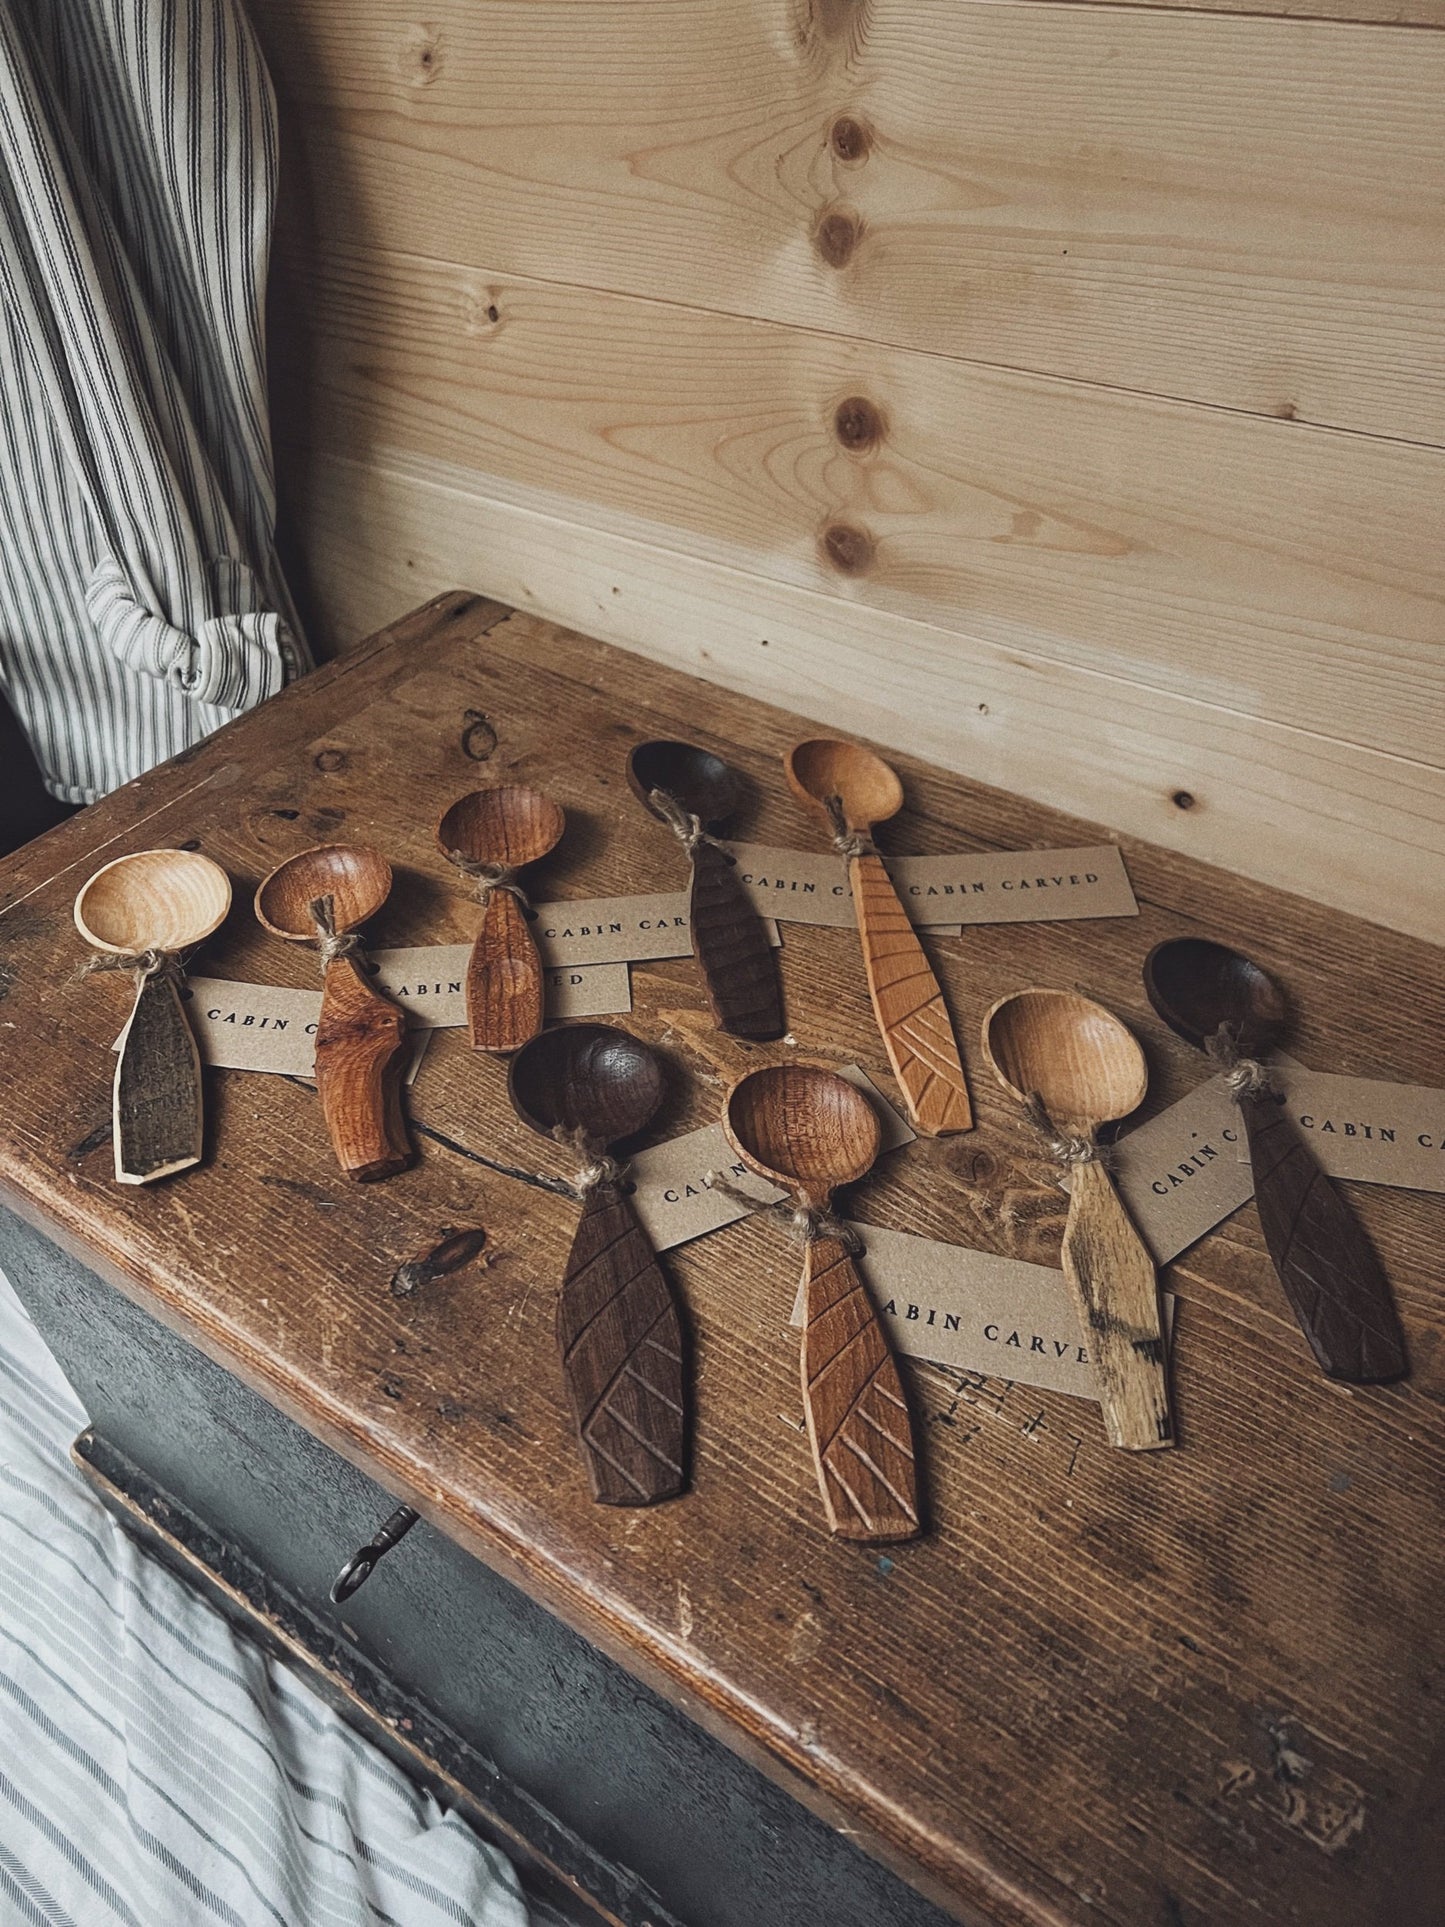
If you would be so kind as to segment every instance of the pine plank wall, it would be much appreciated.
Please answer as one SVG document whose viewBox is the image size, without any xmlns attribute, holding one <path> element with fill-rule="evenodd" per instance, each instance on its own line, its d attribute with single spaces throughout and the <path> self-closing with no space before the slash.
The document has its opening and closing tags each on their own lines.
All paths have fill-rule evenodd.
<svg viewBox="0 0 1445 1927">
<path fill-rule="evenodd" d="M 283 111 L 284 211 L 271 303 L 284 507 L 320 641 L 339 644 L 445 587 L 469 586 L 1020 792 L 1445 942 L 1445 354 L 1445 0 L 1207 0 L 1193 6 L 1059 5 L 1050 0 L 425 0 L 250 0 Z"/>
</svg>

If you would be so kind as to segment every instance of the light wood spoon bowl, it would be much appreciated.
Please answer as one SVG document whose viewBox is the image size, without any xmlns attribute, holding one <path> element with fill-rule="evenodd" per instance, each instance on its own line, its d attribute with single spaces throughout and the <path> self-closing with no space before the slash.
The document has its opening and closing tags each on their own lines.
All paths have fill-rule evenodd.
<svg viewBox="0 0 1445 1927">
<path fill-rule="evenodd" d="M 737 775 L 723 759 L 695 745 L 671 740 L 653 740 L 637 745 L 627 759 L 629 785 L 646 807 L 680 834 L 678 817 L 695 818 L 702 835 L 687 840 L 690 859 L 689 922 L 693 952 L 699 966 L 712 1017 L 721 1031 L 755 1042 L 782 1037 L 786 1025 L 778 967 L 760 916 L 739 879 L 734 859 L 709 838 L 739 806 L 741 786 Z M 659 806 L 659 799 L 669 799 L 672 810 Z"/>
<path fill-rule="evenodd" d="M 472 949 L 465 984 L 471 1047 L 503 1054 L 515 1051 L 540 1032 L 544 1019 L 544 971 L 524 907 L 511 889 L 491 887 L 479 877 L 484 913 Z M 450 860 L 510 874 L 544 858 L 558 843 L 566 827 L 563 809 L 541 792 L 522 785 L 509 785 L 472 792 L 456 800 L 443 815 L 437 829 L 438 846 Z"/>
<path fill-rule="evenodd" d="M 830 1529 L 840 1537 L 866 1542 L 891 1542 L 916 1536 L 921 1527 L 910 1413 L 894 1359 L 873 1302 L 843 1239 L 815 1224 L 804 1247 L 804 1319 L 800 1355 L 802 1396 L 817 1480 Z M 834 1189 L 859 1180 L 871 1167 L 881 1147 L 881 1125 L 870 1101 L 848 1081 L 827 1068 L 804 1064 L 764 1066 L 740 1079 L 728 1093 L 722 1122 L 731 1146 L 751 1171 L 789 1193 L 797 1206 L 816 1214 L 827 1213 Z"/>
<path fill-rule="evenodd" d="M 1071 1171 L 1071 1187 L 1061 1257 L 1099 1384 L 1106 1427 L 1112 1444 L 1130 1450 L 1156 1449 L 1173 1443 L 1158 1285 L 1154 1262 L 1094 1151 L 1098 1127 L 1129 1115 L 1144 1100 L 1148 1080 L 1147 1061 L 1132 1031 L 1104 1007 L 1072 991 L 1032 988 L 998 1000 L 983 1019 L 982 1049 L 1000 1082 L 1020 1104 L 1041 1103 L 1048 1118 L 1034 1120 L 1057 1132 L 1056 1153 Z"/>
<path fill-rule="evenodd" d="M 325 961 L 321 1010 L 316 1039 L 315 1076 L 324 1118 L 341 1169 L 361 1183 L 383 1179 L 404 1168 L 412 1156 L 401 1112 L 400 1069 L 406 1043 L 403 1011 L 373 987 L 354 952 L 341 952 Z M 262 880 L 255 897 L 255 914 L 266 929 L 288 941 L 327 944 L 324 918 L 329 917 L 334 935 L 342 939 L 383 908 L 393 884 L 391 866 L 379 852 L 365 846 L 325 845 L 307 850 L 279 865 Z"/>
<path fill-rule="evenodd" d="M 645 1131 L 666 1095 L 661 1061 L 650 1046 L 616 1026 L 579 1023 L 544 1031 L 519 1051 L 509 1067 L 509 1094 L 518 1116 L 536 1132 L 570 1143 L 579 1160 L 578 1186 L 583 1205 L 557 1301 L 556 1333 L 565 1384 L 594 1497 L 599 1503 L 626 1506 L 651 1504 L 678 1495 L 686 1484 L 688 1408 L 679 1307 L 608 1151 Z"/>
<path fill-rule="evenodd" d="M 75 899 L 74 918 L 80 934 L 99 951 L 119 957 L 154 958 L 155 964 L 141 973 L 134 1005 L 122 1036 L 113 1087 L 113 1140 L 116 1180 L 126 1184 L 145 1184 L 196 1164 L 202 1155 L 204 1126 L 201 1066 L 195 1036 L 184 1010 L 176 969 L 167 961 L 211 935 L 225 919 L 231 905 L 231 882 L 219 865 L 199 852 L 163 849 L 138 852 L 114 860 L 92 876 Z"/>
<path fill-rule="evenodd" d="M 1274 1267 L 1297 1320 L 1322 1370 L 1330 1377 L 1350 1383 L 1390 1382 L 1410 1369 L 1406 1344 L 1383 1265 L 1344 1195 L 1334 1187 L 1280 1102 L 1246 1075 L 1234 1092 L 1245 1125 L 1261 1227 Z M 1228 1065 L 1237 1059 L 1256 1060 L 1280 1043 L 1287 1025 L 1287 1001 L 1271 977 L 1250 959 L 1223 945 L 1202 938 L 1180 938 L 1155 946 L 1144 964 L 1145 989 L 1155 1010 L 1176 1033 Z"/>
<path fill-rule="evenodd" d="M 885 1049 L 902 1090 L 909 1117 L 920 1132 L 932 1135 L 959 1133 L 972 1128 L 973 1117 L 957 1040 L 941 989 L 880 856 L 871 847 L 872 828 L 896 814 L 904 802 L 901 780 L 885 761 L 863 746 L 836 739 L 814 739 L 797 744 L 783 757 L 787 778 L 796 795 L 821 815 L 846 859 L 870 994 Z M 863 847 L 849 848 L 851 838 Z"/>
</svg>

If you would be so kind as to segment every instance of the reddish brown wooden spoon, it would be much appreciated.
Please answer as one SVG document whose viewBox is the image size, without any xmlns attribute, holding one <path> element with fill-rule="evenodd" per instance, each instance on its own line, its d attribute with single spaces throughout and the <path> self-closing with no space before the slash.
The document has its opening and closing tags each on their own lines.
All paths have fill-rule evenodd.
<svg viewBox="0 0 1445 1927">
<path fill-rule="evenodd" d="M 911 1537 L 921 1529 L 910 1414 L 892 1351 L 846 1241 L 817 1217 L 828 1212 L 834 1189 L 864 1177 L 879 1153 L 882 1127 L 870 1101 L 848 1081 L 825 1067 L 794 1063 L 761 1067 L 740 1079 L 728 1092 L 723 1119 L 726 1136 L 744 1164 L 794 1198 L 804 1229 L 804 1321 L 800 1358 L 803 1401 L 818 1483 L 830 1529 L 841 1538 L 885 1543 Z"/>
<path fill-rule="evenodd" d="M 783 1036 L 786 1025 L 777 963 L 762 921 L 738 878 L 735 861 L 712 837 L 735 809 L 739 799 L 739 778 L 721 758 L 692 744 L 656 739 L 636 746 L 628 759 L 627 776 L 634 793 L 654 815 L 668 822 L 688 850 L 692 866 L 689 899 L 689 922 L 693 952 L 701 972 L 711 1014 L 719 1030 L 757 1042 Z"/>
<path fill-rule="evenodd" d="M 273 869 L 262 881 L 255 896 L 256 916 L 265 928 L 288 941 L 319 944 L 325 961 L 321 1009 L 316 1042 L 315 1075 L 323 1113 L 339 1164 L 350 1177 L 362 1182 L 384 1179 L 405 1167 L 411 1155 L 401 1111 L 399 1072 L 404 1049 L 405 1019 L 401 1009 L 379 993 L 363 973 L 346 936 L 380 910 L 391 890 L 392 868 L 377 851 L 362 846 L 326 845 L 306 850 Z"/>
<path fill-rule="evenodd" d="M 646 1129 L 664 1098 L 662 1063 L 649 1046 L 613 1025 L 577 1024 L 544 1031 L 519 1051 L 509 1067 L 509 1091 L 515 1111 L 532 1129 L 573 1146 L 581 1166 L 577 1182 L 584 1205 L 558 1296 L 556 1328 L 564 1378 L 594 1495 L 600 1504 L 643 1505 L 673 1497 L 684 1489 L 688 1423 L 680 1322 L 676 1302 L 609 1151 Z"/>
<path fill-rule="evenodd" d="M 1284 1292 L 1323 1371 L 1332 1378 L 1355 1383 L 1387 1382 L 1404 1376 L 1410 1367 L 1406 1345 L 1383 1266 L 1346 1200 L 1325 1175 L 1256 1063 L 1282 1039 L 1288 1017 L 1284 997 L 1273 980 L 1247 957 L 1205 938 L 1180 938 L 1155 946 L 1144 962 L 1144 983 L 1150 1002 L 1165 1024 L 1225 1067 L 1245 1123 L 1261 1227 Z"/>
<path fill-rule="evenodd" d="M 516 872 L 550 853 L 566 828 L 564 813 L 556 803 L 533 788 L 511 785 L 469 793 L 452 804 L 440 820 L 436 838 L 444 854 L 478 880 L 483 903 L 482 922 L 472 948 L 465 985 L 472 1048 L 501 1053 L 515 1051 L 541 1030 L 544 1014 L 543 966 L 522 903 L 512 885 Z"/>
</svg>

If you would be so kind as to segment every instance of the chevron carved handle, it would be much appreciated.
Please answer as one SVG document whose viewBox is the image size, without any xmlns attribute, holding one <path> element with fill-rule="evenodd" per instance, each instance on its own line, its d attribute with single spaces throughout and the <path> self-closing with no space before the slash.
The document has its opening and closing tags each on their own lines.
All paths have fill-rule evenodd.
<svg viewBox="0 0 1445 1927">
<path fill-rule="evenodd" d="M 905 1098 L 910 1120 L 921 1133 L 938 1136 L 972 1129 L 973 1117 L 958 1046 L 943 996 L 924 951 L 880 857 L 871 854 L 850 859 L 849 871 L 869 988 L 883 1042 Z"/>
<path fill-rule="evenodd" d="M 806 1246 L 804 1280 L 805 1317 L 801 1347 L 801 1370 L 804 1405 L 821 1495 L 831 1530 L 840 1537 L 865 1542 L 890 1542 L 913 1537 L 921 1530 L 911 1423 L 896 1364 L 868 1291 L 844 1245 L 835 1238 L 823 1237 Z"/>
<path fill-rule="evenodd" d="M 1259 1216 L 1269 1252 L 1292 1309 L 1323 1371 L 1332 1378 L 1351 1383 L 1387 1382 L 1406 1375 L 1409 1357 L 1387 1279 L 1376 1253 L 1343 1195 L 1335 1188 L 1279 1103 L 1265 1096 L 1244 1095 L 1240 1100 L 1247 1132 Z"/>
<path fill-rule="evenodd" d="M 646 1505 L 675 1496 L 684 1489 L 687 1424 L 679 1314 L 673 1295 L 629 1198 L 614 1185 L 602 1184 L 588 1195 L 574 1239 L 557 1305 L 557 1337 L 566 1385 L 596 1501 L 606 1505 Z"/>
<path fill-rule="evenodd" d="M 757 1042 L 781 1037 L 786 1029 L 778 967 L 762 920 L 737 877 L 736 865 L 725 851 L 705 840 L 694 847 L 690 908 L 692 944 L 702 975 L 712 1017 L 721 1031 Z"/>
</svg>

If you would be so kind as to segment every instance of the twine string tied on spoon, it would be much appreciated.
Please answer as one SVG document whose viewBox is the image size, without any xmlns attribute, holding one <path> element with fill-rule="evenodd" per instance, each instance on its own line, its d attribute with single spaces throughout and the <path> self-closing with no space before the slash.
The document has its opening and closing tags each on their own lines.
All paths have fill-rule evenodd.
<svg viewBox="0 0 1445 1927">
<path fill-rule="evenodd" d="M 108 953 L 92 956 L 78 973 L 82 976 L 108 972 L 132 972 L 141 983 L 153 977 L 168 979 L 178 984 L 183 980 L 183 970 L 179 954 L 152 947 L 137 953 Z"/>
<path fill-rule="evenodd" d="M 719 840 L 706 830 L 699 816 L 685 808 L 676 797 L 662 788 L 654 787 L 649 792 L 648 803 L 673 831 L 690 855 L 694 853 L 700 844 L 707 844 L 720 850 L 729 863 L 736 864 L 736 858 Z"/>
<path fill-rule="evenodd" d="M 627 1166 L 598 1148 L 581 1128 L 558 1125 L 553 1128 L 550 1135 L 575 1153 L 581 1161 L 570 1182 L 570 1188 L 579 1201 L 584 1203 L 597 1189 L 620 1184 Z"/>
<path fill-rule="evenodd" d="M 781 1224 L 793 1242 L 803 1247 L 828 1239 L 834 1239 L 851 1255 L 859 1255 L 863 1249 L 863 1241 L 856 1228 L 830 1211 L 787 1197 L 771 1202 L 764 1201 L 736 1186 L 721 1172 L 709 1169 L 703 1182 L 750 1212 L 771 1217 Z"/>
<path fill-rule="evenodd" d="M 1055 1125 L 1039 1093 L 1030 1091 L 1024 1099 L 1024 1108 L 1031 1121 L 1045 1138 L 1052 1158 L 1060 1165 L 1068 1167 L 1089 1163 L 1099 1163 L 1107 1168 L 1110 1160 L 1108 1148 L 1100 1145 L 1088 1136 L 1064 1131 Z"/>
<path fill-rule="evenodd" d="M 518 880 L 521 868 L 501 863 L 485 862 L 470 858 L 456 850 L 448 850 L 446 854 L 450 862 L 463 874 L 475 882 L 479 901 L 485 905 L 493 894 L 504 891 L 516 899 L 524 915 L 530 918 L 535 914 L 525 890 Z"/>
<path fill-rule="evenodd" d="M 1237 1104 L 1247 1097 L 1271 1098 L 1279 1095 L 1267 1065 L 1240 1052 L 1236 1033 L 1227 1025 L 1221 1025 L 1215 1033 L 1205 1039 L 1204 1048 L 1210 1059 L 1221 1067 L 1227 1087 Z"/>
<path fill-rule="evenodd" d="M 362 939 L 355 932 L 339 933 L 335 921 L 335 906 L 333 894 L 326 894 L 311 901 L 307 906 L 317 932 L 317 944 L 323 970 L 336 960 L 349 957 L 360 960 L 363 953 Z"/>
<path fill-rule="evenodd" d="M 834 847 L 847 859 L 880 854 L 872 838 L 864 832 L 852 830 L 846 821 L 841 798 L 835 795 L 825 799 L 824 807 L 832 829 Z"/>
</svg>

